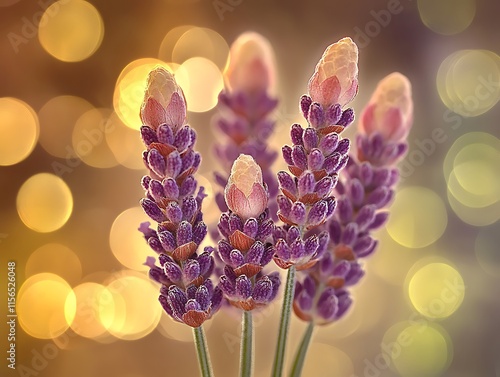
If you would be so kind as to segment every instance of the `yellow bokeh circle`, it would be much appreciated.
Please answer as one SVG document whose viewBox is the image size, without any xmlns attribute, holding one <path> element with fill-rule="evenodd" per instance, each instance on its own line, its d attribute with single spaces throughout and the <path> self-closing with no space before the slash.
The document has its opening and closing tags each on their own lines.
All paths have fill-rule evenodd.
<svg viewBox="0 0 500 377">
<path fill-rule="evenodd" d="M 472 22 L 475 16 L 476 10 L 476 0 L 418 0 L 418 9 L 422 21 L 428 28 L 437 33 L 445 35 L 451 35 L 459 33 L 465 30 Z"/>
<path fill-rule="evenodd" d="M 446 229 L 447 223 L 447 211 L 442 199 L 433 191 L 423 187 L 414 186 L 402 188 L 396 195 L 395 201 L 391 208 L 391 214 L 387 226 L 387 230 L 392 239 L 403 246 L 410 248 L 421 248 L 430 245 L 439 239 Z"/>
<path fill-rule="evenodd" d="M 453 346 L 449 336 L 441 326 L 425 321 L 409 321 L 398 323 L 389 328 L 384 335 L 381 345 L 381 353 L 377 355 L 374 359 L 365 364 L 374 371 L 379 372 L 384 370 L 390 368 L 397 372 L 400 377 L 437 377 L 447 370 L 453 358 Z"/>
<path fill-rule="evenodd" d="M 61 244 L 53 243 L 48 243 L 35 250 L 29 257 L 25 266 L 25 273 L 27 277 L 46 272 L 55 274 L 61 277 L 71 284 L 76 284 L 82 278 L 82 266 L 79 257 L 69 248 Z"/>
<path fill-rule="evenodd" d="M 465 294 L 465 285 L 462 277 L 456 269 L 445 263 L 438 262 L 427 264 L 419 269 L 409 278 L 408 291 L 410 300 L 416 310 L 427 318 L 446 318 L 455 312 L 460 306 L 463 301 Z"/>
<path fill-rule="evenodd" d="M 113 223 L 111 228 L 109 237 L 111 250 L 120 263 L 126 267 L 134 270 L 143 271 L 148 270 L 148 267 L 143 265 L 147 257 L 157 254 L 149 247 L 143 235 L 138 229 L 141 222 L 147 221 L 151 222 L 141 207 L 132 207 L 119 214 Z"/>
<path fill-rule="evenodd" d="M 182 25 L 173 28 L 169 30 L 165 36 L 160 44 L 158 55 L 158 58 L 164 61 L 173 61 L 172 56 L 173 50 L 177 42 L 181 36 L 191 29 L 196 28 L 195 26 L 189 25 Z"/>
<path fill-rule="evenodd" d="M 95 53 L 102 41 L 104 33 L 104 24 L 99 12 L 93 5 L 88 2 L 81 0 L 61 0 L 54 3 L 47 8 L 40 21 L 39 26 L 39 40 L 43 48 L 51 55 L 57 59 L 66 62 L 77 62 L 86 59 Z"/>
<path fill-rule="evenodd" d="M 39 134 L 39 127 L 37 115 L 31 107 L 23 101 L 13 98 L 6 97 L 0 99 L 0 166 L 4 166 L 13 165 L 20 162 L 30 155 L 36 144 Z"/>
<path fill-rule="evenodd" d="M 18 294 L 17 309 L 20 326 L 25 332 L 34 337 L 42 339 L 49 339 L 54 338 L 64 333 L 72 322 L 74 318 L 76 310 L 76 299 L 72 290 L 68 283 L 63 279 L 57 275 L 48 273 L 41 273 L 33 276 L 27 279 L 21 287 Z"/>
<path fill-rule="evenodd" d="M 186 99 L 188 110 L 194 112 L 203 112 L 211 110 L 218 103 L 218 96 L 223 88 L 223 81 L 222 74 L 217 66 L 211 61 L 202 57 L 195 57 L 185 61 L 177 70 L 175 75 L 177 82 L 183 89 Z"/>
<path fill-rule="evenodd" d="M 152 332 L 158 324 L 163 310 L 158 302 L 159 290 L 159 286 L 154 284 L 144 275 L 125 274 L 111 281 L 106 287 L 111 294 L 114 302 L 114 308 L 101 309 L 100 314 L 101 321 L 106 324 L 107 329 L 110 334 L 118 338 L 126 340 L 134 340 L 142 338 Z"/>
<path fill-rule="evenodd" d="M 18 193 L 16 202 L 18 214 L 25 225 L 34 230 L 42 233 L 55 231 L 63 226 L 68 220 L 71 215 L 73 208 L 73 199 L 71 191 L 65 182 L 60 178 L 52 174 L 46 173 L 40 173 L 31 177 L 23 183 Z"/>
</svg>

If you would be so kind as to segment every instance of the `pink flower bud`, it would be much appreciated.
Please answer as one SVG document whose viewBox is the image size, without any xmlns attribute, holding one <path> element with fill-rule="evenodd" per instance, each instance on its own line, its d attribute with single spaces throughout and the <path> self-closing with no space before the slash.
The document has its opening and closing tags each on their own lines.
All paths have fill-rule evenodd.
<svg viewBox="0 0 500 377">
<path fill-rule="evenodd" d="M 140 113 L 141 119 L 145 125 L 155 129 L 160 125 L 165 123 L 175 130 L 186 123 L 186 104 L 183 92 L 181 88 L 176 82 L 174 76 L 168 71 L 162 67 L 157 67 L 149 73 L 145 95 Z"/>
<path fill-rule="evenodd" d="M 322 57 L 316 66 L 315 71 L 309 82 L 308 87 L 309 94 L 314 101 L 320 103 L 325 108 L 333 104 L 339 103 L 342 107 L 349 103 L 355 96 L 358 90 L 358 49 L 355 43 L 349 38 L 344 38 L 337 42 L 327 47 Z"/>
<path fill-rule="evenodd" d="M 229 90 L 237 92 L 241 91 L 246 93 L 265 92 L 272 91 L 275 85 L 274 58 L 273 50 L 269 41 L 259 34 L 254 32 L 247 32 L 240 35 L 232 45 L 230 51 L 230 57 L 229 64 L 224 75 L 226 84 Z"/>
<path fill-rule="evenodd" d="M 411 89 L 411 85 L 407 77 L 397 72 L 387 76 L 380 81 L 368 104 L 362 114 L 359 126 L 360 132 L 370 135 L 375 132 L 382 134 L 386 140 L 396 142 L 400 141 L 406 137 L 412 125 L 413 119 L 413 106 Z"/>
<path fill-rule="evenodd" d="M 225 189 L 225 198 L 228 208 L 237 215 L 244 219 L 252 217 L 258 217 L 267 207 L 268 199 L 268 195 L 263 183 L 262 172 L 260 167 L 250 155 L 241 154 L 233 164 L 228 182 Z"/>
</svg>

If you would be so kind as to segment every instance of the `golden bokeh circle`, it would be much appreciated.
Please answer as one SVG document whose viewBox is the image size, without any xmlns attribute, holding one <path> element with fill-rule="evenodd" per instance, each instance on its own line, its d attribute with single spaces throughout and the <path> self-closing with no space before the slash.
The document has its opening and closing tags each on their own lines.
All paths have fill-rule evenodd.
<svg viewBox="0 0 500 377">
<path fill-rule="evenodd" d="M 389 234 L 393 240 L 402 245 L 409 248 L 420 248 L 425 247 L 437 241 L 442 235 L 446 229 L 448 220 L 446 208 L 442 199 L 433 191 L 424 187 L 414 186 L 401 189 L 396 195 L 395 200 L 391 208 L 391 214 L 386 227 Z"/>
<path fill-rule="evenodd" d="M 172 53 L 175 46 L 180 37 L 189 30 L 197 27 L 190 25 L 182 25 L 173 28 L 169 30 L 163 39 L 160 45 L 158 55 L 158 59 L 165 61 L 173 61 L 172 57 Z"/>
<path fill-rule="evenodd" d="M 99 12 L 93 5 L 88 2 L 81 0 L 66 0 L 64 1 L 58 1 L 50 5 L 45 11 L 39 23 L 38 37 L 41 45 L 48 53 L 57 59 L 66 62 L 76 62 L 84 60 L 88 58 L 96 52 L 102 41 L 104 34 L 104 24 Z"/>
<path fill-rule="evenodd" d="M 82 267 L 81 262 L 76 253 L 66 246 L 58 243 L 48 243 L 35 250 L 29 257 L 25 266 L 25 274 L 27 277 L 42 273 L 53 273 L 63 278 L 69 283 L 73 285 L 78 283 L 82 276 Z"/>
<path fill-rule="evenodd" d="M 63 226 L 68 220 L 71 215 L 73 208 L 73 199 L 71 191 L 65 182 L 60 178 L 52 174 L 46 173 L 40 173 L 31 177 L 23 183 L 18 193 L 16 202 L 18 214 L 25 225 L 31 229 L 42 233 L 55 231 Z"/>
<path fill-rule="evenodd" d="M 441 0 L 437 1 L 433 0 L 418 0 L 418 8 L 421 20 L 428 28 L 437 33 L 445 35 L 451 35 L 459 33 L 465 30 L 473 21 L 476 13 L 476 0 Z"/>
<path fill-rule="evenodd" d="M 17 164 L 29 156 L 35 146 L 39 136 L 39 125 L 37 115 L 29 105 L 22 101 L 14 98 L 5 97 L 0 99 L 0 166 L 5 166 Z"/>
<path fill-rule="evenodd" d="M 110 118 L 112 111 L 108 109 L 91 109 L 80 116 L 75 124 L 72 135 L 72 146 L 77 156 L 87 165 L 98 168 L 109 168 L 118 165 L 114 155 L 106 141 L 106 135 L 115 131 L 117 126 L 115 122 Z"/>
<path fill-rule="evenodd" d="M 20 327 L 31 336 L 42 339 L 49 339 L 54 338 L 64 333 L 70 325 L 75 315 L 75 306 L 76 300 L 73 291 L 67 282 L 59 276 L 51 273 L 43 273 L 32 276 L 25 281 L 19 290 L 17 304 L 17 311 Z"/>
<path fill-rule="evenodd" d="M 460 273 L 454 268 L 448 264 L 441 262 L 433 262 L 420 267 L 416 272 L 411 271 L 408 277 L 408 293 L 411 303 L 418 312 L 428 318 L 445 318 L 450 316 L 459 308 L 463 301 L 465 296 L 465 283 Z"/>
<path fill-rule="evenodd" d="M 69 160 L 77 158 L 76 154 L 72 146 L 72 134 L 73 128 L 78 119 L 85 113 L 94 108 L 91 104 L 82 98 L 68 95 L 64 95 L 55 97 L 46 102 L 38 112 L 40 123 L 40 134 L 39 143 L 48 153 L 56 157 L 66 159 L 66 165 Z"/>
<path fill-rule="evenodd" d="M 202 57 L 195 57 L 187 60 L 182 64 L 178 68 L 175 75 L 177 82 L 183 89 L 186 99 L 188 110 L 194 112 L 203 112 L 208 111 L 215 107 L 218 101 L 218 96 L 223 88 L 223 81 L 222 74 L 217 66 L 211 61 Z"/>
</svg>

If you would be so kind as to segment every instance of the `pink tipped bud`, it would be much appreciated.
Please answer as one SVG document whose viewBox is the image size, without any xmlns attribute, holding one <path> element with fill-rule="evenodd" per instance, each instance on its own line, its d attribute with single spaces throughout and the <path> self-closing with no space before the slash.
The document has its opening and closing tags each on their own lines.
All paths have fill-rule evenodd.
<svg viewBox="0 0 500 377">
<path fill-rule="evenodd" d="M 412 125 L 413 119 L 413 105 L 411 89 L 411 85 L 407 77 L 397 72 L 387 76 L 380 81 L 368 104 L 362 114 L 359 127 L 360 131 L 368 135 L 377 132 L 383 135 L 386 140 L 396 142 L 400 141 L 406 137 Z"/>
<path fill-rule="evenodd" d="M 273 91 L 275 83 L 274 55 L 271 45 L 268 40 L 259 34 L 254 32 L 246 32 L 238 37 L 231 47 L 229 64 L 225 73 L 225 80 L 227 88 L 232 91 L 249 93 Z"/>
<path fill-rule="evenodd" d="M 309 82 L 308 87 L 309 94 L 314 101 L 320 103 L 325 108 L 333 104 L 339 103 L 342 107 L 349 103 L 356 96 L 358 89 L 358 49 L 355 43 L 349 38 L 344 38 L 339 41 L 327 47 L 322 57 L 316 66 L 315 71 Z"/>
<path fill-rule="evenodd" d="M 250 155 L 241 154 L 233 164 L 228 182 L 225 189 L 225 198 L 228 208 L 237 215 L 244 219 L 252 217 L 257 217 L 267 208 L 268 198 L 267 192 L 263 184 L 262 172 L 260 167 Z"/>
<path fill-rule="evenodd" d="M 149 73 L 145 95 L 140 114 L 142 120 L 144 124 L 155 129 L 160 125 L 165 123 L 175 130 L 184 124 L 186 120 L 186 105 L 184 95 L 181 87 L 177 84 L 173 75 L 168 71 L 162 67 L 157 67 Z"/>
</svg>

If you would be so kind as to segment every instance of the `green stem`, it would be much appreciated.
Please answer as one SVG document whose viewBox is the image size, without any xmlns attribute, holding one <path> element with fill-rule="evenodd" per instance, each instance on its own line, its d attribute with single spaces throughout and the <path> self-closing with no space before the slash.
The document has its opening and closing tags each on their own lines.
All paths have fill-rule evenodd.
<svg viewBox="0 0 500 377">
<path fill-rule="evenodd" d="M 314 324 L 311 320 L 309 323 L 299 347 L 297 351 L 290 376 L 291 377 L 300 377 L 301 375 L 305 359 L 312 335 L 314 327 Z"/>
<path fill-rule="evenodd" d="M 251 377 L 253 369 L 253 330 L 252 315 L 251 311 L 243 311 L 242 328 L 242 334 L 240 350 L 240 377 Z"/>
<path fill-rule="evenodd" d="M 193 329 L 194 336 L 195 340 L 197 354 L 200 368 L 201 376 L 204 377 L 212 377 L 213 375 L 207 344 L 204 332 L 202 326 L 200 326 Z"/>
<path fill-rule="evenodd" d="M 295 266 L 291 266 L 288 270 L 287 279 L 284 294 L 282 310 L 280 322 L 278 339 L 273 367 L 272 376 L 275 377 L 281 377 L 283 372 L 284 358 L 285 355 L 286 341 L 290 320 L 293 299 L 295 287 Z"/>
</svg>

